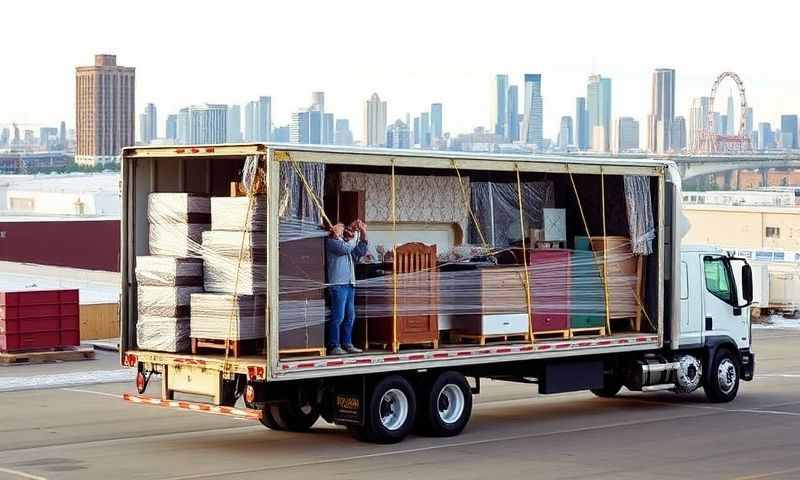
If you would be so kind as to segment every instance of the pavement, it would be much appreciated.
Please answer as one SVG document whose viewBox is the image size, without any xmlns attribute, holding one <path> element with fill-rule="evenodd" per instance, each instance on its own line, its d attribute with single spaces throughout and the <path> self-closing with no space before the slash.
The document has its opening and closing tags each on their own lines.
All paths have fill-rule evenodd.
<svg viewBox="0 0 800 480">
<path fill-rule="evenodd" d="M 271 431 L 253 421 L 150 406 L 131 405 L 121 399 L 121 393 L 134 391 L 133 383 L 108 383 L 0 392 L 0 479 L 233 479 L 283 479 L 332 478 L 355 479 L 532 479 L 796 479 L 800 476 L 800 360 L 796 354 L 800 330 L 776 329 L 754 330 L 757 373 L 755 381 L 742 384 L 738 400 L 728 404 L 707 404 L 701 392 L 679 397 L 671 393 L 643 394 L 624 391 L 615 399 L 600 399 L 584 392 L 546 396 L 536 395 L 536 386 L 487 381 L 482 383 L 483 393 L 477 397 L 471 422 L 461 436 L 445 439 L 411 436 L 399 445 L 383 446 L 355 442 L 344 429 L 320 421 L 310 433 L 301 434 Z M 37 376 L 70 373 L 77 364 L 109 370 L 109 353 L 99 352 L 97 361 L 50 365 L 50 372 L 37 371 Z M 13 376 L 38 366 L 0 368 L 0 383 Z M 154 381 L 149 391 L 159 392 Z"/>
</svg>

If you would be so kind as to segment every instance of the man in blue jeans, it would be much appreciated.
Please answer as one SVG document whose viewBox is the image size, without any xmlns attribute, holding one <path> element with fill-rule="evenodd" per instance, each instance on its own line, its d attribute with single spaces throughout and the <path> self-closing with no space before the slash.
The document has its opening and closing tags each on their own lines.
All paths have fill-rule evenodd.
<svg viewBox="0 0 800 480">
<path fill-rule="evenodd" d="M 328 330 L 327 347 L 329 355 L 341 355 L 347 353 L 358 353 L 362 351 L 354 346 L 352 342 L 352 334 L 355 318 L 355 262 L 367 253 L 367 241 L 366 224 L 360 220 L 355 220 L 347 230 L 341 222 L 331 227 L 331 236 L 326 239 L 326 255 L 331 313 L 330 325 Z"/>
</svg>

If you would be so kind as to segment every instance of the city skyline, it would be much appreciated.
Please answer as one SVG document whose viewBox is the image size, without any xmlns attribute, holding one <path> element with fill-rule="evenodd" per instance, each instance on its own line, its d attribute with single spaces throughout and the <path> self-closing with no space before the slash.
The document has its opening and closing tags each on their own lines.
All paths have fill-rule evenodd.
<svg viewBox="0 0 800 480">
<path fill-rule="evenodd" d="M 194 48 L 181 52 L 180 62 L 171 55 L 155 55 L 152 42 L 144 44 L 110 23 L 91 24 L 92 17 L 78 18 L 66 25 L 55 19 L 69 17 L 66 6 L 51 4 L 42 28 L 54 37 L 70 35 L 69 45 L 35 42 L 26 49 L 11 50 L 4 61 L 27 66 L 25 75 L 5 80 L 0 104 L 3 108 L 0 123 L 55 125 L 64 118 L 71 122 L 73 109 L 71 68 L 84 63 L 87 53 L 114 52 L 123 64 L 137 67 L 137 112 L 142 112 L 146 103 L 154 102 L 163 115 L 200 102 L 242 105 L 261 94 L 274 97 L 273 117 L 275 125 L 287 125 L 294 109 L 307 103 L 308 91 L 326 90 L 329 110 L 351 120 L 351 131 L 363 132 L 361 105 L 365 96 L 376 90 L 389 103 L 388 119 L 404 118 L 404 113 L 426 111 L 431 100 L 441 101 L 447 108 L 446 132 L 469 132 L 476 126 L 489 126 L 490 97 L 484 94 L 488 81 L 498 72 L 507 73 L 523 98 L 522 75 L 530 71 L 543 73 L 544 137 L 555 139 L 561 116 L 574 112 L 575 97 L 585 95 L 585 78 L 594 72 L 613 79 L 616 92 L 626 92 L 615 96 L 614 115 L 633 117 L 643 122 L 649 112 L 650 80 L 654 68 L 667 67 L 677 70 L 676 115 L 688 116 L 691 98 L 708 95 L 715 76 L 724 70 L 736 70 L 747 83 L 749 100 L 755 108 L 756 123 L 767 121 L 778 125 L 781 114 L 800 111 L 800 98 L 791 94 L 800 77 L 800 70 L 790 63 L 773 63 L 751 42 L 710 55 L 697 55 L 696 38 L 652 38 L 643 46 L 630 39 L 650 37 L 651 17 L 645 5 L 626 3 L 624 18 L 615 19 L 605 8 L 589 3 L 537 6 L 538 14 L 554 20 L 529 33 L 521 19 L 535 7 L 517 4 L 512 19 L 498 9 L 488 9 L 485 15 L 446 27 L 448 34 L 437 47 L 449 53 L 422 57 L 381 57 L 382 42 L 364 46 L 366 56 L 316 56 L 314 62 L 298 62 L 294 59 L 310 55 L 319 45 L 307 38 L 286 51 L 271 49 L 263 64 L 251 58 L 265 58 L 256 40 L 259 33 L 236 29 L 236 48 L 219 43 L 218 39 L 200 38 Z M 392 22 L 367 23 L 368 9 L 353 9 L 337 28 L 342 44 L 354 47 L 367 37 L 388 39 L 412 23 L 426 29 L 438 24 L 436 17 L 447 18 L 450 7 L 425 4 L 427 16 L 414 15 L 412 7 L 397 13 Z M 164 15 L 146 15 L 146 1 L 142 8 L 123 11 L 131 22 L 146 21 L 152 30 L 172 32 L 175 25 L 165 20 L 176 9 L 186 24 L 206 18 L 212 11 L 203 2 L 189 10 L 163 4 Z M 333 14 L 334 6 L 322 4 L 273 7 L 254 4 L 247 15 L 270 17 L 300 15 L 310 9 L 316 12 L 308 28 L 327 30 L 326 14 Z M 549 45 L 547 39 L 557 38 L 568 19 L 574 32 L 601 33 L 590 42 L 576 39 L 554 48 L 529 48 L 533 45 Z M 774 42 L 792 30 L 788 19 L 753 12 L 754 17 L 770 24 L 769 37 Z M 721 23 L 737 21 L 734 13 L 713 4 L 692 5 L 695 15 L 709 15 Z M 234 7 L 212 12 L 225 31 L 232 32 L 244 9 Z M 484 39 L 475 42 L 471 32 L 486 28 L 486 36 L 502 34 L 507 49 L 498 49 Z M 13 4 L 7 7 L 9 17 L 36 14 L 29 6 Z M 677 7 L 660 11 L 664 24 L 680 20 Z M 26 37 L 12 21 L 2 34 L 10 39 Z M 291 75 L 275 75 L 273 65 L 291 65 Z M 47 57 L 40 65 L 23 61 L 30 54 Z M 289 34 L 291 27 L 277 24 L 275 35 Z M 104 6 L 102 10 L 111 16 L 115 7 Z M 411 38 L 409 48 L 422 40 Z"/>
</svg>

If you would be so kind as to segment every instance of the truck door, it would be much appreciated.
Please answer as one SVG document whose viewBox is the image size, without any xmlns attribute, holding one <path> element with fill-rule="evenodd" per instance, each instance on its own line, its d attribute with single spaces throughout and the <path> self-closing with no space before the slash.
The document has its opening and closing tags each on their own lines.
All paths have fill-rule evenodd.
<svg viewBox="0 0 800 480">
<path fill-rule="evenodd" d="M 723 256 L 716 255 L 706 255 L 702 256 L 704 290 L 702 295 L 703 301 L 703 337 L 716 336 L 727 336 L 734 340 L 740 347 L 745 348 L 749 346 L 749 322 L 745 316 L 742 308 L 738 308 L 739 302 L 739 297 L 736 290 L 736 285 L 730 265 Z"/>
<path fill-rule="evenodd" d="M 703 288 L 697 254 L 682 258 L 680 265 L 681 284 L 681 321 L 680 346 L 684 347 L 702 344 L 702 316 Z"/>
</svg>

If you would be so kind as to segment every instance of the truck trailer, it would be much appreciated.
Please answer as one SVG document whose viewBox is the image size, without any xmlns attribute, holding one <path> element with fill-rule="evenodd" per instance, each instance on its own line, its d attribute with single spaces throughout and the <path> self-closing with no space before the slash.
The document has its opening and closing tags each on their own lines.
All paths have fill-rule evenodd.
<svg viewBox="0 0 800 480">
<path fill-rule="evenodd" d="M 716 248 L 680 246 L 686 223 L 681 211 L 681 180 L 675 164 L 663 159 L 620 159 L 590 156 L 507 155 L 256 143 L 219 145 L 129 147 L 122 152 L 121 317 L 121 365 L 137 369 L 137 395 L 125 395 L 134 402 L 257 418 L 269 429 L 307 431 L 320 419 L 347 427 L 357 439 L 380 443 L 399 442 L 412 431 L 435 436 L 457 436 L 466 426 L 483 378 L 535 384 L 540 395 L 587 390 L 610 398 L 622 390 L 691 392 L 702 387 L 710 402 L 729 402 L 737 396 L 740 380 L 751 381 L 754 372 L 749 307 L 752 300 L 752 275 L 749 264 Z M 329 349 L 342 318 L 335 310 L 329 268 L 335 241 L 328 233 L 335 224 L 344 224 L 360 250 L 352 259 L 353 331 L 349 354 Z M 161 376 L 160 398 L 144 397 L 151 375 Z"/>
</svg>

